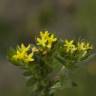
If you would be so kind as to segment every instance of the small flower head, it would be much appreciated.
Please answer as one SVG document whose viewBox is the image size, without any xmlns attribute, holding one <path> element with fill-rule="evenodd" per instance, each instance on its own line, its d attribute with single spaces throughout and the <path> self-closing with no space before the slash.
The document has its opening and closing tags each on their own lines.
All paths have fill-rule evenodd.
<svg viewBox="0 0 96 96">
<path fill-rule="evenodd" d="M 29 63 L 29 62 L 34 61 L 33 57 L 33 53 L 28 54 L 28 50 L 29 51 L 31 46 L 29 44 L 26 48 L 24 44 L 21 44 L 21 46 L 18 46 L 18 47 L 15 54 L 12 56 L 12 59 L 18 61 L 18 60 L 21 61 Z"/>
<path fill-rule="evenodd" d="M 57 38 L 55 38 L 54 34 L 50 34 L 52 35 L 48 38 L 48 43 L 47 47 L 50 49 L 52 47 L 52 43 L 57 41 Z"/>
<path fill-rule="evenodd" d="M 84 56 L 88 53 L 88 50 L 92 50 L 93 49 L 92 45 L 88 44 L 90 43 L 82 42 L 78 42 L 77 47 L 77 49 L 78 51 L 83 53 L 83 57 Z"/>
<path fill-rule="evenodd" d="M 40 32 L 40 37 L 44 38 L 45 39 L 49 37 L 49 32 L 47 31 L 43 32 Z"/>
<path fill-rule="evenodd" d="M 34 55 L 33 51 L 32 53 L 26 55 L 26 57 L 24 61 L 26 62 L 24 63 L 28 63 L 34 61 L 33 57 Z"/>
<path fill-rule="evenodd" d="M 74 46 L 74 41 L 72 39 L 71 41 L 65 40 L 64 45 L 65 51 L 68 53 L 72 53 L 76 51 L 77 49 L 75 45 Z"/>
<path fill-rule="evenodd" d="M 78 42 L 78 50 L 81 51 L 85 51 L 93 49 L 92 45 L 91 45 L 88 43 L 82 42 Z"/>
<path fill-rule="evenodd" d="M 55 38 L 54 34 L 51 34 L 47 31 L 43 32 L 40 32 L 40 36 L 41 37 L 37 38 L 37 45 L 42 46 L 40 47 L 51 49 L 53 44 L 53 43 L 57 41 L 57 38 Z"/>
<path fill-rule="evenodd" d="M 31 46 L 30 44 L 26 47 L 22 42 L 21 46 L 18 46 L 18 51 L 22 51 L 25 52 L 29 51 L 29 50 Z"/>
<path fill-rule="evenodd" d="M 48 31 L 45 31 L 45 33 L 41 32 L 40 33 L 40 38 L 37 38 L 37 45 L 39 45 L 43 47 L 47 46 L 46 45 L 47 39 L 49 35 Z"/>
</svg>

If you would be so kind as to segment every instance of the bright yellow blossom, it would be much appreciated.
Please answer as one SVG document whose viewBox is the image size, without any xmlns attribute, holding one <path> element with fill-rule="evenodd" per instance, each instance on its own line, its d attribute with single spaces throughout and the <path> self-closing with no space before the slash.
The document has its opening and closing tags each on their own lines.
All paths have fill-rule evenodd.
<svg viewBox="0 0 96 96">
<path fill-rule="evenodd" d="M 82 43 L 78 42 L 78 50 L 81 51 L 85 51 L 93 49 L 93 48 L 89 43 L 81 42 Z"/>
<path fill-rule="evenodd" d="M 24 59 L 25 55 L 25 53 L 23 52 L 21 52 L 17 50 L 16 54 L 11 57 L 14 57 L 12 58 L 16 60 L 20 60 Z"/>
<path fill-rule="evenodd" d="M 40 32 L 40 36 L 41 37 L 37 38 L 37 45 L 39 45 L 43 47 L 44 48 L 46 48 L 50 49 L 51 48 L 53 43 L 57 41 L 57 38 L 55 38 L 54 34 L 51 34 L 47 31 L 43 32 Z"/>
<path fill-rule="evenodd" d="M 22 47 L 18 46 L 18 50 L 21 51 L 26 52 L 30 49 L 31 45 L 30 44 L 26 47 L 22 42 L 21 46 Z"/>
<path fill-rule="evenodd" d="M 28 54 L 28 50 L 29 51 L 31 46 L 29 44 L 26 48 L 24 44 L 20 44 L 22 45 L 17 47 L 19 48 L 16 50 L 16 54 L 15 54 L 11 57 L 15 60 L 19 60 L 24 62 L 28 62 L 27 63 L 35 60 L 33 58 L 33 53 Z"/>
<path fill-rule="evenodd" d="M 64 45 L 66 52 L 68 52 L 72 53 L 77 50 L 76 46 L 74 45 L 74 41 L 72 39 L 71 41 L 65 40 Z"/>
<path fill-rule="evenodd" d="M 57 41 L 57 37 L 56 39 L 53 33 L 48 39 L 48 43 L 47 47 L 50 49 L 52 47 L 52 43 L 56 41 Z"/>
<path fill-rule="evenodd" d="M 77 47 L 78 51 L 81 52 L 82 52 L 82 56 L 85 56 L 87 54 L 88 50 L 89 50 L 93 49 L 92 45 L 88 44 L 90 43 L 82 42 L 78 42 Z"/>
<path fill-rule="evenodd" d="M 49 37 L 49 32 L 47 31 L 43 32 L 40 32 L 40 37 L 46 39 Z"/>
<path fill-rule="evenodd" d="M 40 38 L 37 38 L 37 45 L 40 45 L 44 47 L 46 46 L 47 40 L 49 36 L 49 35 L 48 31 L 44 31 L 46 32 L 40 32 Z"/>
<path fill-rule="evenodd" d="M 44 38 L 37 38 L 37 45 L 39 45 L 43 47 L 45 47 L 47 42 L 48 41 Z"/>
<path fill-rule="evenodd" d="M 26 55 L 26 58 L 24 60 L 25 63 L 31 62 L 35 60 L 33 59 L 34 53 L 33 52 L 31 53 Z"/>
</svg>

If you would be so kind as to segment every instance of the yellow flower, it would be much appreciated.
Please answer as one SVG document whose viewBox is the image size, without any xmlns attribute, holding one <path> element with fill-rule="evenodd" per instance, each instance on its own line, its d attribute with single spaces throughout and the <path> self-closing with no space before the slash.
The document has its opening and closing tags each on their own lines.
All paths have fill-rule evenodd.
<svg viewBox="0 0 96 96">
<path fill-rule="evenodd" d="M 72 53 L 77 50 L 76 46 L 74 45 L 74 41 L 72 39 L 71 41 L 65 40 L 64 45 L 66 52 L 68 52 Z"/>
<path fill-rule="evenodd" d="M 93 49 L 92 45 L 88 44 L 90 43 L 82 42 L 78 42 L 77 47 L 78 51 L 81 52 L 82 52 L 82 56 L 85 56 L 87 54 L 88 50 L 89 50 Z"/>
<path fill-rule="evenodd" d="M 24 60 L 25 63 L 31 62 L 35 60 L 33 59 L 34 53 L 33 52 L 31 53 L 26 55 L 26 58 Z"/>
<path fill-rule="evenodd" d="M 14 56 L 13 54 L 13 59 L 18 60 L 23 60 L 21 59 L 25 58 L 25 53 L 23 52 L 21 52 L 17 50 L 16 54 Z"/>
<path fill-rule="evenodd" d="M 45 33 L 41 32 L 40 33 L 40 38 L 37 38 L 37 45 L 39 45 L 45 47 L 47 42 L 47 39 L 49 35 L 48 31 L 43 32 Z"/>
<path fill-rule="evenodd" d="M 57 37 L 56 39 L 53 33 L 48 39 L 48 43 L 47 47 L 50 49 L 52 46 L 53 42 L 57 41 Z"/>
<path fill-rule="evenodd" d="M 17 47 L 19 48 L 16 50 L 16 54 L 13 55 L 12 58 L 13 59 L 17 61 L 19 60 L 27 63 L 35 60 L 33 58 L 33 53 L 28 54 L 28 50 L 29 51 L 31 46 L 29 44 L 26 48 L 24 44 L 20 44 L 22 45 Z"/>
<path fill-rule="evenodd" d="M 37 38 L 37 45 L 39 45 L 43 47 L 45 47 L 47 42 L 47 40 L 43 38 Z"/>
<path fill-rule="evenodd" d="M 40 37 L 46 39 L 49 37 L 49 32 L 47 31 L 43 32 L 40 32 Z"/>
<path fill-rule="evenodd" d="M 85 51 L 93 49 L 92 45 L 88 44 L 90 43 L 80 42 L 82 43 L 78 42 L 78 50 L 81 51 Z"/>
<path fill-rule="evenodd" d="M 50 49 L 51 48 L 53 43 L 57 41 L 57 38 L 55 38 L 54 34 L 47 33 L 49 32 L 47 31 L 43 32 L 40 32 L 40 36 L 41 37 L 37 38 L 37 45 L 39 45 L 43 47 L 43 48 L 47 48 Z"/>
<path fill-rule="evenodd" d="M 27 52 L 30 48 L 32 46 L 30 44 L 26 47 L 22 42 L 21 46 L 22 47 L 18 46 L 18 50 L 23 52 Z"/>
</svg>

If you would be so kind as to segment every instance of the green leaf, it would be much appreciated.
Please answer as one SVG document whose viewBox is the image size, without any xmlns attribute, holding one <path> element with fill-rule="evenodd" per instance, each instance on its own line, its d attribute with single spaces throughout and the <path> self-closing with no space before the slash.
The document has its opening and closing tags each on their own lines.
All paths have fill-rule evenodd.
<svg viewBox="0 0 96 96">
<path fill-rule="evenodd" d="M 58 61 L 62 64 L 65 65 L 66 63 L 64 59 L 65 58 L 63 58 L 60 56 L 55 56 Z"/>
</svg>

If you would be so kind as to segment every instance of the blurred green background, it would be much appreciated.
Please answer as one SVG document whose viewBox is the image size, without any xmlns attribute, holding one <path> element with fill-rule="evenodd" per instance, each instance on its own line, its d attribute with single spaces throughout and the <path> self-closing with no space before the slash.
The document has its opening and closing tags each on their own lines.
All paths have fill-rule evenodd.
<svg viewBox="0 0 96 96">
<path fill-rule="evenodd" d="M 55 33 L 62 38 L 67 38 L 76 39 L 80 38 L 85 39 L 93 43 L 95 48 L 96 36 L 96 0 L 0 0 L 0 96 L 28 96 L 28 88 L 26 88 L 25 83 L 25 79 L 22 75 L 22 70 L 19 69 L 15 66 L 10 64 L 7 59 L 6 56 L 7 52 L 10 47 L 14 47 L 18 44 L 23 43 L 21 42 L 28 43 L 33 43 L 34 41 L 34 37 L 38 34 L 40 30 L 45 30 L 45 29 Z M 94 57 L 91 61 L 84 65 L 81 69 L 77 71 L 74 77 L 78 84 L 78 86 L 70 88 L 65 88 L 62 90 L 58 90 L 56 96 L 96 96 L 96 61 L 96 57 Z"/>
</svg>

